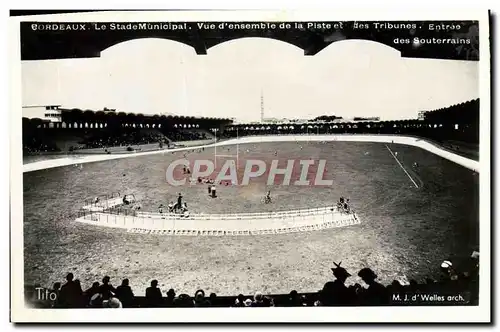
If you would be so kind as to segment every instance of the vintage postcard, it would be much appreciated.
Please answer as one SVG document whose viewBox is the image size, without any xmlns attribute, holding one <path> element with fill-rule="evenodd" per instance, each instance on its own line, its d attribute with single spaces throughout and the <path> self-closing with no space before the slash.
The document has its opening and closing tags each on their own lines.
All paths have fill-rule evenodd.
<svg viewBox="0 0 500 332">
<path fill-rule="evenodd" d="M 273 11 L 125 11 L 10 14 L 11 143 L 11 321 L 16 322 L 491 322 L 490 118 L 489 11 L 430 11 L 425 12 Z"/>
</svg>

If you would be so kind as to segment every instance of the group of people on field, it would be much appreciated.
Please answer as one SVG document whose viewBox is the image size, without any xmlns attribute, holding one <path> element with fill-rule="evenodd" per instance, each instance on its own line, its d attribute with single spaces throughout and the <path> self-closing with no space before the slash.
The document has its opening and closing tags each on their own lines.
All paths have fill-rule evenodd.
<svg viewBox="0 0 500 332">
<path fill-rule="evenodd" d="M 349 198 L 340 197 L 338 202 L 337 203 L 337 209 L 342 212 L 349 213 L 351 212 L 350 202 Z"/>
<path fill-rule="evenodd" d="M 166 212 L 171 213 L 179 214 L 183 217 L 188 218 L 190 214 L 187 205 L 187 203 L 183 201 L 183 197 L 181 193 L 179 193 L 177 198 L 177 202 L 170 201 L 165 212 L 165 210 L 164 204 L 160 204 L 158 208 L 158 213 L 162 214 Z"/>
</svg>

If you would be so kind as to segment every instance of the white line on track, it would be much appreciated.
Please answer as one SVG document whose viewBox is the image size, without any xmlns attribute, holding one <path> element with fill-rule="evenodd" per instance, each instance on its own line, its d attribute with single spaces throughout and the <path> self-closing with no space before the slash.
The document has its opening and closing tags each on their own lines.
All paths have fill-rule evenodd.
<svg viewBox="0 0 500 332">
<path fill-rule="evenodd" d="M 401 163 L 397 158 L 390 148 L 385 144 L 386 147 L 397 162 L 399 165 L 403 170 L 409 178 L 412 181 L 416 188 L 419 188 L 417 184 L 410 175 Z"/>
</svg>

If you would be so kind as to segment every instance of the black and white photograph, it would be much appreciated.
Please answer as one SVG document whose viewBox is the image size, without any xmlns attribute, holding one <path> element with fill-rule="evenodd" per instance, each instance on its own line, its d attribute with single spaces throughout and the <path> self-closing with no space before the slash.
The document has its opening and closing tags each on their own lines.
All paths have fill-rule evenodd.
<svg viewBox="0 0 500 332">
<path fill-rule="evenodd" d="M 347 12 L 193 11 L 97 11 L 58 13 L 10 12 L 11 116 L 11 319 L 15 322 L 382 322 L 491 322 L 490 117 L 490 76 L 489 12 L 485 11 L 371 14 Z"/>
</svg>

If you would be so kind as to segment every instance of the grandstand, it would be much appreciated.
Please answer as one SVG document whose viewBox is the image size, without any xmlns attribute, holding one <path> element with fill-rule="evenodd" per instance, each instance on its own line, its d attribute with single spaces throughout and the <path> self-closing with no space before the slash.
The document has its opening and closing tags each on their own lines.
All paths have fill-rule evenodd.
<svg viewBox="0 0 500 332">
<path fill-rule="evenodd" d="M 236 137 L 236 131 L 241 136 L 253 135 L 322 134 L 386 134 L 405 135 L 421 137 L 435 142 L 440 145 L 466 157 L 478 160 L 479 145 L 479 99 L 469 101 L 444 108 L 425 112 L 424 120 L 415 119 L 388 121 L 366 121 L 358 120 L 350 122 L 337 122 L 338 118 L 334 116 L 323 116 L 307 123 L 297 124 L 284 123 L 262 124 L 237 124 L 225 126 L 224 137 Z"/>
<path fill-rule="evenodd" d="M 121 146 L 152 144 L 155 149 L 160 141 L 166 145 L 173 142 L 198 141 L 206 142 L 215 139 L 211 132 L 215 127 L 222 132 L 222 137 L 236 137 L 237 129 L 240 136 L 253 135 L 318 134 L 392 134 L 417 136 L 435 141 L 459 153 L 477 159 L 477 146 L 479 142 L 479 98 L 448 107 L 424 112 L 424 120 L 366 121 L 360 119 L 350 122 L 336 122 L 341 118 L 333 116 L 321 116 L 304 123 L 233 124 L 233 119 L 181 117 L 160 115 L 127 114 L 122 112 L 86 111 L 61 109 L 61 122 L 46 121 L 35 118 L 31 119 L 23 118 L 23 153 L 34 154 L 59 152 L 66 153 L 70 151 Z"/>
<path fill-rule="evenodd" d="M 37 154 L 78 152 L 85 153 L 90 149 L 101 149 L 101 154 L 113 151 L 126 152 L 119 149 L 112 149 L 117 147 L 142 146 L 141 149 L 147 149 L 146 145 L 150 145 L 148 149 L 157 149 L 160 143 L 166 147 L 171 143 L 190 141 L 199 141 L 203 143 L 214 139 L 209 129 L 218 128 L 233 121 L 229 119 L 215 118 L 201 118 L 177 116 L 153 115 L 149 116 L 140 114 L 106 111 L 99 111 L 95 112 L 90 110 L 82 111 L 78 109 L 58 109 L 61 113 L 61 121 L 48 121 L 37 118 L 23 118 L 23 151 L 24 155 Z"/>
</svg>

